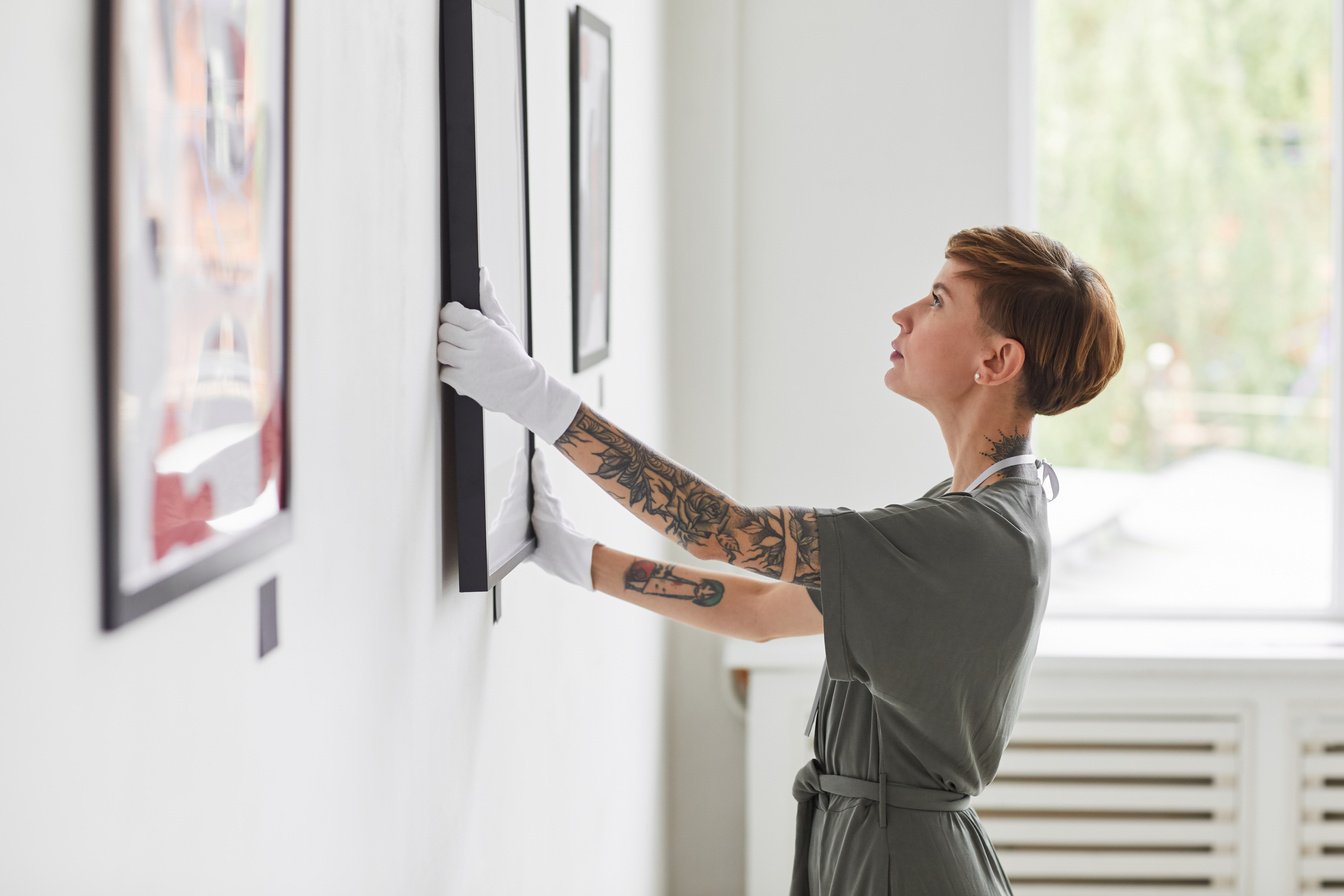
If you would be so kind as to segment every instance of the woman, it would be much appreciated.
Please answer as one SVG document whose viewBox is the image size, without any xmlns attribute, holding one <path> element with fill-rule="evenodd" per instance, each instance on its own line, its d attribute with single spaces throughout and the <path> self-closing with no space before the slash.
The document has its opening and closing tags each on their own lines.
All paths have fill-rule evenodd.
<svg viewBox="0 0 1344 896">
<path fill-rule="evenodd" d="M 639 558 L 601 545 L 573 530 L 550 491 L 540 452 L 534 455 L 536 562 L 551 573 L 697 627 L 755 641 L 823 633 L 826 661 L 813 710 L 815 757 L 794 779 L 799 811 L 791 894 L 1007 894 L 1011 886 L 969 802 L 992 780 L 1016 718 L 1047 598 L 1050 548 L 1042 471 L 1055 485 L 1053 471 L 1029 452 L 1033 416 L 1058 414 L 1093 399 L 1119 369 L 1125 345 L 1113 298 L 1102 276 L 1051 238 L 1009 227 L 966 229 L 952 236 L 930 294 L 891 315 L 898 327 L 885 385 L 935 415 L 947 446 L 953 473 L 914 501 L 867 510 L 743 506 L 597 414 L 525 353 L 482 275 L 482 314 L 451 302 L 442 311 L 439 352 L 442 380 L 490 409 L 505 412 L 554 446 L 632 513 L 701 559 L 723 561 L 778 581 L 729 575 Z"/>
</svg>

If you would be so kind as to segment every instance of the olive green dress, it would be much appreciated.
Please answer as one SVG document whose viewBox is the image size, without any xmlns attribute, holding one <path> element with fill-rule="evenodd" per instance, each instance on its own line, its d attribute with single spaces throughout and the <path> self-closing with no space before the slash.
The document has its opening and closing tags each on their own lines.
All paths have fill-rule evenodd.
<svg viewBox="0 0 1344 896">
<path fill-rule="evenodd" d="M 814 709 L 814 759 L 799 772 L 793 789 L 800 805 L 791 896 L 987 896 L 1012 893 L 1010 884 L 972 806 L 974 798 L 993 778 L 1013 727 L 1034 653 L 1048 592 L 1050 547 L 1044 489 L 1034 477 L 1012 477 L 971 492 L 948 493 L 950 478 L 912 502 L 863 511 L 818 509 L 821 588 L 809 590 L 824 619 L 825 663 Z M 834 790 L 877 794 L 879 780 L 888 786 L 885 807 L 874 798 L 840 795 Z"/>
</svg>

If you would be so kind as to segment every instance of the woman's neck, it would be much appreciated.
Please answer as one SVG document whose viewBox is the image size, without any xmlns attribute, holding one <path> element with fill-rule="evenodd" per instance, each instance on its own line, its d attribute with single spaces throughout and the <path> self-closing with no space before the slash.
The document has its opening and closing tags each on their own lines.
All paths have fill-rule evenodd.
<svg viewBox="0 0 1344 896">
<path fill-rule="evenodd" d="M 1031 417 L 1015 415 L 974 414 L 958 419 L 939 420 L 953 466 L 953 477 L 950 491 L 966 491 L 973 481 L 994 463 L 1014 456 L 1031 453 Z M 1026 466 L 1016 465 L 999 470 L 980 485 L 987 485 L 1005 478 L 1030 475 L 1032 471 Z"/>
</svg>

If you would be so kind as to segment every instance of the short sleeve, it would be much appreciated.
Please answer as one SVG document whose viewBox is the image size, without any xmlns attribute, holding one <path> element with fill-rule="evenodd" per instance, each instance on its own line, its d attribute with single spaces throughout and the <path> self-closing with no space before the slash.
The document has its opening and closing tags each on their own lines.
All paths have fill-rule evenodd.
<svg viewBox="0 0 1344 896">
<path fill-rule="evenodd" d="M 877 693 L 918 700 L 937 700 L 945 693 L 948 676 L 967 675 L 996 660 L 995 644 L 1022 621 L 1023 595 L 1033 590 L 1024 577 L 1026 551 L 1008 527 L 998 526 L 971 501 L 920 501 L 859 512 L 847 508 L 817 509 L 821 583 L 820 594 L 814 599 L 823 610 L 823 635 L 828 670 L 833 679 L 866 683 Z"/>
</svg>

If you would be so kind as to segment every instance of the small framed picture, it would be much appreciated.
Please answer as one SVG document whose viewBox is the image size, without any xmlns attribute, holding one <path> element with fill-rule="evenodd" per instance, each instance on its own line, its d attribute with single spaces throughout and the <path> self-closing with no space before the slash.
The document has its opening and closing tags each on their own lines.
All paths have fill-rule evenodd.
<svg viewBox="0 0 1344 896">
<path fill-rule="evenodd" d="M 201 3 L 194 0 L 110 0 L 98 3 L 97 157 L 100 165 L 98 189 L 98 383 L 101 433 L 104 629 L 113 629 L 270 551 L 289 539 L 291 518 L 288 496 L 288 292 L 289 2 Z"/>
<path fill-rule="evenodd" d="M 611 139 L 612 131 L 611 94 L 612 52 L 610 27 L 584 8 L 577 6 L 571 21 L 571 190 L 573 346 L 573 370 L 577 373 L 608 357 L 610 350 Z"/>
</svg>

